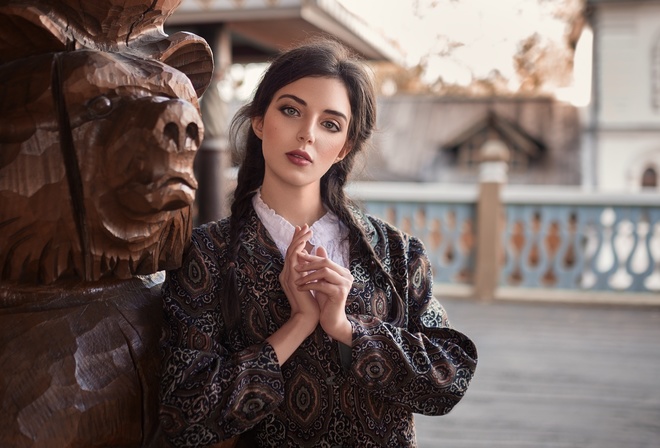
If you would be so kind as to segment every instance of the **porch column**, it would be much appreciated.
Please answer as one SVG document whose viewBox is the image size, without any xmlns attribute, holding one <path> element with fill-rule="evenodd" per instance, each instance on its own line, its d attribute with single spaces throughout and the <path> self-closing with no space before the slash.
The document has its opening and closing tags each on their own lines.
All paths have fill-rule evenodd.
<svg viewBox="0 0 660 448">
<path fill-rule="evenodd" d="M 499 277 L 503 259 L 502 234 L 504 227 L 504 211 L 500 195 L 502 186 L 507 182 L 507 174 L 509 155 L 509 151 L 506 145 L 499 139 L 488 139 L 481 148 L 480 155 L 481 162 L 479 179 L 480 183 L 479 195 L 477 205 L 477 236 L 474 293 L 475 298 L 481 300 L 492 300 L 499 282 Z"/>
<path fill-rule="evenodd" d="M 228 103 L 220 94 L 219 86 L 232 62 L 231 38 L 229 30 L 224 26 L 218 26 L 214 31 L 209 42 L 213 50 L 215 65 L 213 80 L 202 97 L 200 102 L 205 132 L 204 139 L 195 160 L 195 173 L 199 184 L 196 198 L 197 214 L 195 221 L 196 225 L 220 219 L 228 215 L 227 197 L 229 192 L 226 180 L 225 171 L 230 167 L 231 159 L 228 144 L 228 128 L 230 120 Z"/>
</svg>

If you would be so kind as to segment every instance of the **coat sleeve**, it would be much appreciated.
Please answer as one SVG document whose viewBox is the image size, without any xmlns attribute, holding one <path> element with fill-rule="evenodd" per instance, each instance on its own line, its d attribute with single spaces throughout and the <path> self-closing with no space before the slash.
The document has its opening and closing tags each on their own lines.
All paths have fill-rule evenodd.
<svg viewBox="0 0 660 448">
<path fill-rule="evenodd" d="M 164 314 L 163 335 L 161 339 L 162 360 L 160 394 L 160 418 L 163 431 L 175 446 L 204 446 L 234 436 L 250 428 L 274 410 L 283 401 L 284 385 L 279 364 L 272 346 L 266 342 L 250 346 L 234 353 L 223 340 L 223 323 L 218 300 L 222 279 L 222 256 L 218 256 L 218 248 L 204 230 L 196 229 L 181 268 L 168 272 L 162 292 Z"/>
<path fill-rule="evenodd" d="M 403 273 L 405 290 L 399 292 L 405 303 L 407 314 L 406 324 L 400 328 L 373 316 L 361 315 L 349 315 L 353 330 L 351 371 L 359 385 L 367 390 L 369 394 L 376 394 L 386 401 L 407 407 L 412 412 L 430 415 L 444 415 L 463 397 L 473 376 L 477 361 L 476 347 L 467 336 L 451 328 L 444 309 L 433 295 L 431 267 L 422 243 L 414 237 L 403 236 L 404 256 L 391 261 L 405 264 L 397 269 Z"/>
</svg>

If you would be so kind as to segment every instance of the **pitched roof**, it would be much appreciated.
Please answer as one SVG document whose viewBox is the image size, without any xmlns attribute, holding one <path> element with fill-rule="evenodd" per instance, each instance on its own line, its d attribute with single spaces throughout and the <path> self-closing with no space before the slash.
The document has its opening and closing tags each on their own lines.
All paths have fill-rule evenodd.
<svg viewBox="0 0 660 448">
<path fill-rule="evenodd" d="M 442 145 L 441 149 L 445 150 L 456 149 L 471 140 L 483 135 L 483 133 L 490 130 L 496 132 L 501 140 L 505 142 L 511 148 L 524 152 L 529 157 L 533 159 L 539 158 L 545 149 L 544 143 L 530 135 L 517 125 L 501 117 L 496 113 L 492 111 L 488 111 L 484 117 L 474 122 L 469 126 L 459 132 L 452 138 Z"/>
</svg>

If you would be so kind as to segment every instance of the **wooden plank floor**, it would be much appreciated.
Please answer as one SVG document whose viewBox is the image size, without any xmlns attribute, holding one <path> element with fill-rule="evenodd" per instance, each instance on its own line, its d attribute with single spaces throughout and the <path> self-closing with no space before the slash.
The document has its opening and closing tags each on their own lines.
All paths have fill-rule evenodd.
<svg viewBox="0 0 660 448">
<path fill-rule="evenodd" d="M 476 343 L 479 354 L 477 372 L 465 397 L 450 414 L 442 417 L 416 416 L 418 448 L 569 448 L 660 448 L 660 308 L 515 303 L 511 302 L 482 303 L 469 300 L 442 300 L 453 326 L 469 335 Z"/>
</svg>

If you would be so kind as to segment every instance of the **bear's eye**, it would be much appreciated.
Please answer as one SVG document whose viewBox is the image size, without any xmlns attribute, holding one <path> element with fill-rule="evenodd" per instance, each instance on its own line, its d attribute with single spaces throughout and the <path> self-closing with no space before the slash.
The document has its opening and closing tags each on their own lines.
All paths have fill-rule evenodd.
<svg viewBox="0 0 660 448">
<path fill-rule="evenodd" d="M 101 117 L 107 115 L 112 109 L 112 102 L 106 95 L 101 95 L 96 97 L 88 102 L 87 106 L 90 112 L 97 117 Z"/>
</svg>

